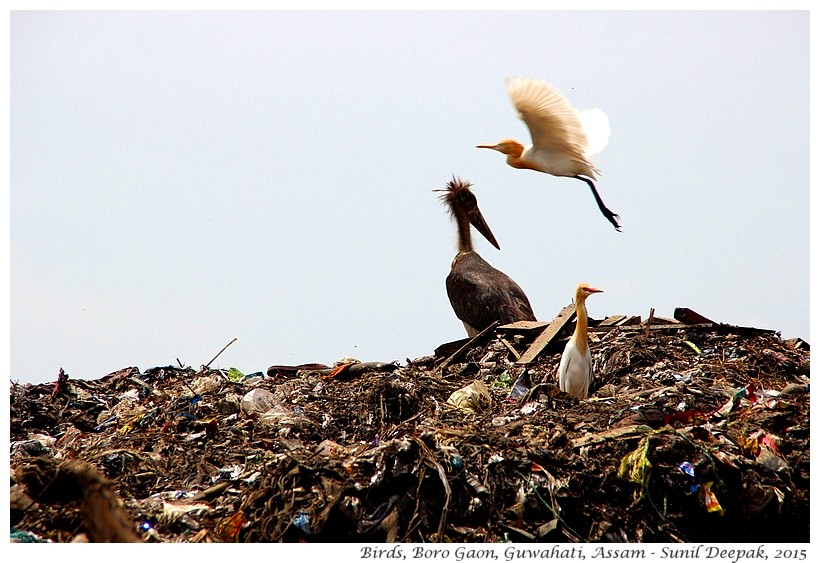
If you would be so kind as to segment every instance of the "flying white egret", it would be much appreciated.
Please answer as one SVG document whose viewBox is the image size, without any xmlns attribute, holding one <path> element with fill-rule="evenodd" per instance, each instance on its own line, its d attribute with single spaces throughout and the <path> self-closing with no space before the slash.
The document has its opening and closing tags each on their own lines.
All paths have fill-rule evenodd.
<svg viewBox="0 0 820 563">
<path fill-rule="evenodd" d="M 507 155 L 507 164 L 516 168 L 536 170 L 556 176 L 571 177 L 584 181 L 590 188 L 601 212 L 620 232 L 619 216 L 608 209 L 599 195 L 594 182 L 600 172 L 588 157 L 598 152 L 607 144 L 610 133 L 609 121 L 603 111 L 596 108 L 578 112 L 556 88 L 542 81 L 526 78 L 510 78 L 505 83 L 511 100 L 531 134 L 532 144 L 526 148 L 517 140 L 507 139 L 493 145 L 477 145 L 477 148 L 489 148 Z"/>
</svg>

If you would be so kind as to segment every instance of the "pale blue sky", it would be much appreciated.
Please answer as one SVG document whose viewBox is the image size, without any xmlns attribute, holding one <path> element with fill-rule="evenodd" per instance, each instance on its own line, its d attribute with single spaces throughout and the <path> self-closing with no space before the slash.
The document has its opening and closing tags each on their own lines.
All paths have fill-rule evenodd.
<svg viewBox="0 0 820 563">
<path fill-rule="evenodd" d="M 62 366 L 73 378 L 94 379 L 125 366 L 204 365 L 233 337 L 238 338 L 213 365 L 262 372 L 271 364 L 328 363 L 347 355 L 366 361 L 402 361 L 429 354 L 440 344 L 466 336 L 447 299 L 444 283 L 456 247 L 453 226 L 434 192 L 455 174 L 470 181 L 502 251 L 476 238 L 477 252 L 523 286 L 539 319 L 549 320 L 571 300 L 576 283 L 585 280 L 606 291 L 587 302 L 592 318 L 621 314 L 672 316 L 675 306 L 690 307 L 717 321 L 780 330 L 784 337 L 809 338 L 809 12 L 57 12 L 11 13 L 11 375 L 12 381 L 53 381 Z M 474 148 L 509 136 L 530 142 L 504 91 L 504 78 L 517 75 L 543 79 L 558 87 L 577 108 L 601 107 L 613 128 L 608 146 L 592 160 L 603 172 L 597 185 L 606 204 L 621 217 L 623 233 L 613 231 L 582 181 L 511 169 L 499 153 Z"/>
</svg>

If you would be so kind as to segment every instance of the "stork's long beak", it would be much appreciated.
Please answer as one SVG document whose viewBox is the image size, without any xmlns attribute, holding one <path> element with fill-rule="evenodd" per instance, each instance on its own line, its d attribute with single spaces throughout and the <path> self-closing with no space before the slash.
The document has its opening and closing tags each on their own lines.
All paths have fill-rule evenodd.
<svg viewBox="0 0 820 563">
<path fill-rule="evenodd" d="M 495 247 L 500 250 L 500 247 L 479 209 L 476 207 L 469 212 L 469 219 L 471 224 Z"/>
<path fill-rule="evenodd" d="M 497 144 L 491 145 L 484 144 L 480 145 L 477 145 L 476 148 L 482 148 L 498 150 L 498 146 Z"/>
</svg>

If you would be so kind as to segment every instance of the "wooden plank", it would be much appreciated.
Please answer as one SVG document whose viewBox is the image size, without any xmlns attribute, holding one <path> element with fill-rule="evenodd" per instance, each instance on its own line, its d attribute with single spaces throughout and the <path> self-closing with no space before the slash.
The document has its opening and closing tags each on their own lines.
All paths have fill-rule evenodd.
<svg viewBox="0 0 820 563">
<path fill-rule="evenodd" d="M 566 325 L 575 318 L 575 304 L 570 304 L 563 308 L 561 311 L 539 335 L 527 350 L 515 363 L 517 365 L 526 365 L 533 361 Z"/>
<path fill-rule="evenodd" d="M 680 325 L 681 323 L 675 319 L 670 318 L 666 317 L 661 317 L 655 316 L 653 322 L 653 323 L 658 324 L 676 325 Z"/>
<path fill-rule="evenodd" d="M 650 312 L 646 322 L 645 324 L 645 328 L 643 338 L 644 342 L 648 339 L 650 327 L 652 323 L 654 316 L 655 309 L 654 308 L 650 308 Z"/>
<path fill-rule="evenodd" d="M 451 355 L 455 351 L 462 347 L 463 345 L 472 339 L 468 337 L 458 340 L 449 342 L 442 344 L 435 348 L 434 353 L 436 359 L 439 360 L 443 359 Z"/>
<path fill-rule="evenodd" d="M 608 317 L 596 326 L 616 326 L 622 321 L 626 319 L 626 315 L 613 315 Z"/>
<path fill-rule="evenodd" d="M 523 332 L 541 329 L 548 326 L 549 322 L 539 321 L 518 321 L 516 322 L 499 326 L 497 330 Z"/>
<path fill-rule="evenodd" d="M 640 325 L 642 321 L 641 317 L 639 316 L 633 316 L 627 317 L 618 323 L 618 326 L 627 326 Z"/>
<path fill-rule="evenodd" d="M 685 324 L 700 324 L 713 323 L 715 322 L 688 308 L 679 307 L 674 309 L 674 318 L 679 321 Z"/>
</svg>

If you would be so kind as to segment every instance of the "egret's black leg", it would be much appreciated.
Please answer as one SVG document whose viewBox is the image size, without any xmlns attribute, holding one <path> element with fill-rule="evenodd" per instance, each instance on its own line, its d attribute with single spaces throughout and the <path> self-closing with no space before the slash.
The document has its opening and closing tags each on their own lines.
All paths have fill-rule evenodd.
<svg viewBox="0 0 820 563">
<path fill-rule="evenodd" d="M 574 176 L 577 178 L 587 183 L 591 190 L 598 206 L 603 215 L 604 215 L 615 228 L 619 233 L 621 229 L 619 222 L 618 223 L 619 216 L 608 209 L 600 197 L 592 180 L 582 176 Z"/>
</svg>

